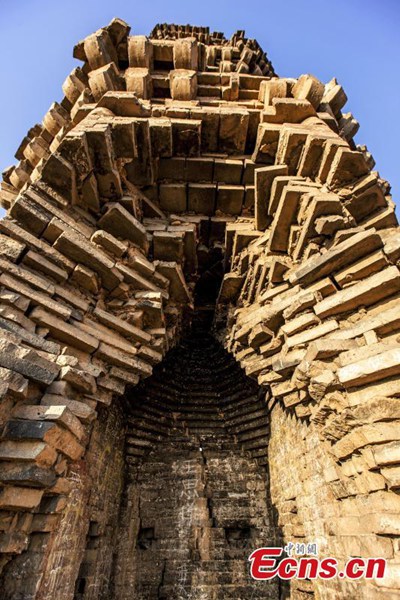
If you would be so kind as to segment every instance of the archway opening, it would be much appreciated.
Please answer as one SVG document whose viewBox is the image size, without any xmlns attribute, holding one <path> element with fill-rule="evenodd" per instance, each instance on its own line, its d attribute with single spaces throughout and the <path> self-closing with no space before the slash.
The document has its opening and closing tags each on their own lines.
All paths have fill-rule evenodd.
<svg viewBox="0 0 400 600">
<path fill-rule="evenodd" d="M 277 583 L 254 582 L 249 574 L 248 555 L 257 547 L 274 544 L 277 536 L 269 492 L 267 453 L 269 434 L 268 415 L 264 397 L 255 382 L 247 377 L 239 366 L 215 339 L 209 329 L 208 311 L 199 310 L 195 315 L 190 333 L 178 348 L 172 350 L 150 378 L 126 393 L 122 403 L 126 428 L 124 448 L 125 465 L 114 557 L 109 579 L 102 583 L 112 597 L 137 599 L 206 598 L 278 598 Z M 99 579 L 92 579 L 85 558 L 76 585 L 75 600 L 82 600 L 88 597 L 85 592 L 92 584 L 99 585 Z M 98 545 L 95 564 L 107 559 Z M 89 537 L 86 550 L 88 557 L 93 553 L 93 541 Z"/>
</svg>

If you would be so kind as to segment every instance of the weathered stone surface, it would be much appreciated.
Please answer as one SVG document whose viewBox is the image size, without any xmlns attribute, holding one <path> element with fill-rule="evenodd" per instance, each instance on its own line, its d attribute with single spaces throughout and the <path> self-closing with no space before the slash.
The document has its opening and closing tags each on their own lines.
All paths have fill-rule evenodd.
<svg viewBox="0 0 400 600">
<path fill-rule="evenodd" d="M 289 348 L 293 347 L 297 345 L 301 345 L 312 340 L 317 339 L 333 331 L 338 328 L 338 324 L 336 320 L 330 320 L 317 326 L 295 335 L 290 336 L 286 338 L 286 343 Z"/>
<path fill-rule="evenodd" d="M 94 70 L 111 62 L 117 62 L 117 58 L 115 48 L 107 31 L 102 29 L 84 39 L 84 52 L 91 69 Z"/>
<path fill-rule="evenodd" d="M 129 338 L 142 343 L 147 343 L 151 341 L 151 336 L 144 331 L 113 315 L 104 311 L 97 307 L 94 311 L 94 315 L 99 318 L 100 321 L 114 329 L 119 332 L 125 334 Z"/>
<path fill-rule="evenodd" d="M 95 246 L 91 244 L 82 236 L 69 232 L 68 234 L 62 233 L 57 239 L 55 243 L 55 247 L 72 259 L 81 262 L 98 273 L 102 280 L 104 286 L 108 289 L 113 289 L 123 280 L 115 271 L 114 266 L 114 262 L 110 260 L 107 256 L 97 250 Z"/>
<path fill-rule="evenodd" d="M 148 68 L 128 68 L 125 72 L 125 78 L 127 91 L 134 92 L 138 98 L 148 99 L 152 94 L 152 80 Z"/>
<path fill-rule="evenodd" d="M 275 218 L 271 228 L 269 243 L 270 247 L 273 252 L 279 252 L 288 253 L 291 227 L 295 222 L 299 208 L 302 195 L 305 191 L 301 186 L 292 186 L 288 185 L 283 191 L 277 209 Z"/>
<path fill-rule="evenodd" d="M 126 282 L 130 284 L 134 290 L 148 290 L 156 292 L 160 292 L 160 288 L 152 281 L 150 281 L 148 277 L 144 277 L 135 270 L 122 264 L 117 264 L 117 268 L 118 272 L 122 274 Z M 152 280 L 156 279 L 153 275 Z"/>
<path fill-rule="evenodd" d="M 339 458 L 343 458 L 350 455 L 355 449 L 361 448 L 369 444 L 375 444 L 397 440 L 399 423 L 395 421 L 390 423 L 376 423 L 373 425 L 365 425 L 356 429 L 352 432 L 346 435 L 334 445 L 332 449 L 335 455 Z"/>
<path fill-rule="evenodd" d="M 170 212 L 179 213 L 185 211 L 187 206 L 187 188 L 186 184 L 168 183 L 170 184 L 161 184 L 159 189 L 160 203 L 161 208 Z"/>
<path fill-rule="evenodd" d="M 267 124 L 263 124 L 258 127 L 257 140 L 254 152 L 251 159 L 256 163 L 260 163 L 273 164 L 275 160 L 275 157 L 278 145 L 281 126 L 276 124 Z"/>
<path fill-rule="evenodd" d="M 17 241 L 10 238 L 6 236 L 1 234 L 0 237 L 0 253 L 1 257 L 5 258 L 13 262 L 17 262 L 21 255 L 23 251 L 25 246 Z"/>
<path fill-rule="evenodd" d="M 171 297 L 179 303 L 191 302 L 191 294 L 184 277 L 181 267 L 174 262 L 159 261 L 157 266 L 158 270 L 169 282 L 169 286 Z"/>
<path fill-rule="evenodd" d="M 43 495 L 42 491 L 29 488 L 11 487 L 3 489 L 0 493 L 0 508 L 3 510 L 13 508 L 13 509 L 26 510 L 35 509 L 39 505 Z"/>
<path fill-rule="evenodd" d="M 197 70 L 198 56 L 198 48 L 197 39 L 188 37 L 178 40 L 173 46 L 173 61 L 175 69 L 192 69 Z"/>
<path fill-rule="evenodd" d="M 36 440 L 40 440 L 59 450 L 70 458 L 76 460 L 80 458 L 84 453 L 84 449 L 78 442 L 74 435 L 65 429 L 58 426 L 55 422 L 47 421 L 9 420 L 2 436 L 10 440 L 23 440 L 27 439 Z"/>
<path fill-rule="evenodd" d="M 15 338 L 24 342 L 28 345 L 42 350 L 51 354 L 57 354 L 60 350 L 60 346 L 57 344 L 46 340 L 42 337 L 25 330 L 24 328 L 6 319 L 0 318 L 0 328 L 15 335 Z"/>
<path fill-rule="evenodd" d="M 373 450 L 374 459 L 378 465 L 388 465 L 395 464 L 400 462 L 400 443 L 396 441 L 392 443 L 374 447 Z"/>
<path fill-rule="evenodd" d="M 219 294 L 218 299 L 218 303 L 234 302 L 236 300 L 241 288 L 244 281 L 244 277 L 229 273 L 230 274 L 225 275 L 223 281 Z"/>
<path fill-rule="evenodd" d="M 338 370 L 338 375 L 339 381 L 346 386 L 351 387 L 368 383 L 375 380 L 382 379 L 398 374 L 400 367 L 400 349 L 392 349 L 356 363 L 350 364 Z"/>
<path fill-rule="evenodd" d="M 40 401 L 42 405 L 51 407 L 54 406 L 65 406 L 77 417 L 84 422 L 90 422 L 94 420 L 96 416 L 96 413 L 92 407 L 87 404 L 78 400 L 69 399 L 62 396 L 57 395 L 53 394 L 45 394 Z"/>
<path fill-rule="evenodd" d="M 316 109 L 317 109 L 323 97 L 324 93 L 325 86 L 317 79 L 311 75 L 302 75 L 295 84 L 292 89 L 292 93 L 295 98 L 308 100 L 314 107 Z"/>
<path fill-rule="evenodd" d="M 312 313 L 306 313 L 292 320 L 287 322 L 283 325 L 281 329 L 285 335 L 289 336 L 297 333 L 308 327 L 319 323 L 318 318 Z"/>
<path fill-rule="evenodd" d="M 322 102 L 329 105 L 335 117 L 341 109 L 347 102 L 347 97 L 342 87 L 338 84 L 335 78 L 325 85 L 325 90 Z"/>
<path fill-rule="evenodd" d="M 129 368 L 137 372 L 149 375 L 152 370 L 150 366 L 143 361 L 133 356 L 115 348 L 101 341 L 97 353 L 98 357 L 108 361 L 109 363 L 118 367 Z"/>
<path fill-rule="evenodd" d="M 124 255 L 128 247 L 122 242 L 110 234 L 102 230 L 98 230 L 92 235 L 91 240 L 108 252 L 114 255 L 115 257 L 120 258 Z"/>
<path fill-rule="evenodd" d="M 138 35 L 128 37 L 128 49 L 129 67 L 135 67 L 148 68 L 151 66 L 152 56 L 152 45 L 146 36 Z"/>
<path fill-rule="evenodd" d="M 368 166 L 362 153 L 350 151 L 345 148 L 339 148 L 332 163 L 331 169 L 326 182 L 328 186 L 335 189 L 341 186 L 347 185 L 368 173 Z"/>
<path fill-rule="evenodd" d="M 317 255 L 306 261 L 304 265 L 297 269 L 291 274 L 290 279 L 293 284 L 298 283 L 304 285 L 311 282 L 352 262 L 382 247 L 381 241 L 378 235 L 374 231 L 359 232 L 346 240 L 338 244 L 328 251 L 321 255 Z"/>
<path fill-rule="evenodd" d="M 92 352 L 97 349 L 99 341 L 92 336 L 84 334 L 80 331 L 72 324 L 67 323 L 59 319 L 48 314 L 43 310 L 39 308 L 35 308 L 31 315 L 33 320 L 41 325 L 46 327 L 51 333 L 53 337 L 78 348 L 88 352 Z"/>
<path fill-rule="evenodd" d="M 352 281 L 362 279 L 385 268 L 388 264 L 385 254 L 381 251 L 378 251 L 344 269 L 335 275 L 335 279 L 339 284 L 342 287 L 352 282 Z"/>
<path fill-rule="evenodd" d="M 153 235 L 153 254 L 155 259 L 158 260 L 171 261 L 180 263 L 183 261 L 184 249 L 184 232 L 155 231 Z"/>
<path fill-rule="evenodd" d="M 229 39 L 204 27 L 157 24 L 150 36 L 129 35 L 130 27 L 118 18 L 77 45 L 73 55 L 83 61 L 63 82 L 64 100 L 51 106 L 42 123 L 31 128 L 17 151 L 18 164 L 3 171 L 0 200 L 9 213 L 0 223 L 0 563 L 2 592 L 8 598 L 107 598 L 155 597 L 275 598 L 280 594 L 275 581 L 256 583 L 248 574 L 249 547 L 318 540 L 319 552 L 346 561 L 349 556 L 383 556 L 396 566 L 399 500 L 399 377 L 400 291 L 398 230 L 388 183 L 374 171 L 372 154 L 352 141 L 359 124 L 350 113 L 341 114 L 347 96 L 335 79 L 324 86 L 313 75 L 280 79 L 259 44 L 239 30 Z M 399 584 L 391 574 L 386 586 L 364 578 L 355 584 L 345 578 L 292 580 L 292 595 L 336 598 L 396 596 Z"/>
<path fill-rule="evenodd" d="M 0 477 L 3 482 L 12 485 L 20 485 L 28 487 L 45 487 L 43 488 L 50 487 L 56 483 L 56 474 L 52 470 L 24 463 L 20 464 L 16 464 L 15 462 L 2 462 L 0 465 Z"/>
<path fill-rule="evenodd" d="M 311 103 L 307 99 L 287 98 L 272 98 L 272 106 L 266 106 L 262 114 L 262 118 L 263 122 L 272 123 L 300 123 L 306 119 L 315 115 L 315 111 Z"/>
<path fill-rule="evenodd" d="M 130 240 L 145 250 L 147 244 L 146 231 L 142 224 L 135 219 L 124 207 L 117 203 L 109 205 L 109 206 L 106 212 L 99 221 L 99 225 L 117 238 Z"/>
<path fill-rule="evenodd" d="M 316 304 L 314 308 L 317 315 L 321 318 L 337 314 L 351 310 L 363 305 L 367 306 L 376 303 L 380 300 L 394 294 L 400 290 L 400 273 L 396 266 L 392 266 L 350 287 L 340 291 Z"/>
<path fill-rule="evenodd" d="M 177 69 L 170 72 L 170 81 L 171 95 L 172 99 L 181 101 L 194 99 L 197 95 L 197 72 L 195 71 L 184 69 Z"/>
<path fill-rule="evenodd" d="M 66 406 L 52 406 L 48 407 L 44 406 L 21 406 L 13 411 L 13 417 L 17 419 L 23 419 L 28 421 L 32 420 L 37 421 L 53 421 L 65 427 L 79 439 L 83 438 L 84 430 L 80 422 Z"/>
<path fill-rule="evenodd" d="M 57 458 L 57 452 L 50 446 L 40 441 L 18 441 L 0 441 L 0 459 L 7 461 L 24 461 L 33 462 L 42 467 L 48 467 L 54 465 Z"/>
<path fill-rule="evenodd" d="M 89 75 L 89 86 L 92 94 L 95 100 L 98 101 L 110 90 L 122 90 L 122 82 L 115 62 L 111 62 L 90 72 Z"/>
<path fill-rule="evenodd" d="M 43 357 L 33 350 L 19 347 L 3 338 L 0 342 L 0 365 L 6 368 L 17 372 L 40 383 L 50 384 L 56 377 L 59 371 L 59 366 Z"/>
<path fill-rule="evenodd" d="M 255 170 L 255 219 L 256 229 L 263 230 L 266 228 L 268 219 L 268 214 L 271 214 L 268 209 L 269 205 L 269 198 L 273 181 L 276 176 L 287 175 L 287 169 L 286 165 L 278 165 L 261 168 Z"/>
</svg>

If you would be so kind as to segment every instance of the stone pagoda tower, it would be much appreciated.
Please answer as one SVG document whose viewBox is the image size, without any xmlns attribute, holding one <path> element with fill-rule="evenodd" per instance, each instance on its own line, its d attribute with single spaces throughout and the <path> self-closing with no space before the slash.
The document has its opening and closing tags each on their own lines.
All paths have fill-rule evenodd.
<svg viewBox="0 0 400 600">
<path fill-rule="evenodd" d="M 260 45 L 240 30 L 229 39 L 204 27 L 157 25 L 149 36 L 131 34 L 127 23 L 117 19 L 75 45 L 74 56 L 83 63 L 63 81 L 63 101 L 53 103 L 41 122 L 30 129 L 16 152 L 17 164 L 4 171 L 0 199 L 8 214 L 0 222 L 0 595 L 3 600 L 127 600 L 372 599 L 400 597 L 400 470 L 400 236 L 388 183 L 380 178 L 371 155 L 352 141 L 359 124 L 344 108 L 347 96 L 335 78 L 325 84 L 311 75 L 280 79 Z M 380 557 L 387 560 L 386 577 L 254 581 L 250 576 L 248 557 L 255 548 L 289 544 L 317 544 L 319 557 L 337 557 L 341 569 L 350 557 Z"/>
</svg>

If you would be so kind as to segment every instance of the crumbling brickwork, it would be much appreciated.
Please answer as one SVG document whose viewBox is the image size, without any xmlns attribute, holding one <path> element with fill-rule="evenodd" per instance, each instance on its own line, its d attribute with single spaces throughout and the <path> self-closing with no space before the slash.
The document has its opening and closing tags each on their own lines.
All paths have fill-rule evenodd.
<svg viewBox="0 0 400 600">
<path fill-rule="evenodd" d="M 246 377 L 232 358 L 209 335 L 192 332 L 191 336 L 158 367 L 151 378 L 126 397 L 133 410 L 128 409 L 127 452 L 127 484 L 124 511 L 119 535 L 118 564 L 122 570 L 116 569 L 114 595 L 120 599 L 181 598 L 277 598 L 277 584 L 256 583 L 251 579 L 247 566 L 247 557 L 254 546 L 275 542 L 278 535 L 273 526 L 272 508 L 267 487 L 268 477 L 265 458 L 260 457 L 257 447 L 266 451 L 266 431 L 269 422 L 266 407 L 258 401 L 257 385 Z"/>
<path fill-rule="evenodd" d="M 80 600 L 114 598 L 302 598 L 396 598 L 399 592 L 399 355 L 400 235 L 388 184 L 379 175 L 369 152 L 352 141 L 359 123 L 343 110 L 347 95 L 335 78 L 324 84 L 311 75 L 279 79 L 262 48 L 240 30 L 228 40 L 220 33 L 189 26 L 157 25 L 149 37 L 131 34 L 128 24 L 116 19 L 75 46 L 73 55 L 83 63 L 64 80 L 62 102 L 52 104 L 41 124 L 30 129 L 17 151 L 18 164 L 3 171 L 0 200 L 8 215 L 0 221 L 0 570 L 0 584 L 5 600 Z M 286 586 L 249 581 L 247 555 L 254 547 L 282 541 L 318 541 L 322 556 L 381 556 L 389 560 L 386 578 L 351 582 L 345 579 L 299 581 Z"/>
</svg>

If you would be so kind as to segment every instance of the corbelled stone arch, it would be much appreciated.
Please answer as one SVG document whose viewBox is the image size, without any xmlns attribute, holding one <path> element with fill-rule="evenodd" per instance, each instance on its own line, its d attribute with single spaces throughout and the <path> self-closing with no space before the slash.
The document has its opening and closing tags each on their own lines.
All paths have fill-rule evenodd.
<svg viewBox="0 0 400 600">
<path fill-rule="evenodd" d="M 75 517 L 87 494 L 86 464 L 95 464 L 96 450 L 89 443 L 109 427 L 117 436 L 124 419 L 116 412 L 96 421 L 96 410 L 106 415 L 107 408 L 126 388 L 151 374 L 153 366 L 177 343 L 191 321 L 195 283 L 219 276 L 222 262 L 226 271 L 217 300 L 215 334 L 265 392 L 272 430 L 269 457 L 272 496 L 287 541 L 318 541 L 322 554 L 333 554 L 343 561 L 349 556 L 384 556 L 395 569 L 398 472 L 397 346 L 399 277 L 398 231 L 388 184 L 373 171 L 373 158 L 351 140 L 359 125 L 351 115 L 340 112 L 347 98 L 335 79 L 325 86 L 309 74 L 295 79 L 279 79 L 259 45 L 239 31 L 229 40 L 206 29 L 157 25 L 150 38 L 129 35 L 129 26 L 117 19 L 76 46 L 74 55 L 85 62 L 64 81 L 64 100 L 51 106 L 41 125 L 32 128 L 16 153 L 20 164 L 5 171 L 0 197 L 9 214 L 1 222 L 1 305 L 3 398 L 0 412 L 3 429 L 0 452 L 3 581 L 6 597 L 72 598 L 74 582 L 60 575 L 70 527 L 90 538 L 96 525 Z M 343 598 L 355 592 L 349 581 L 291 583 L 292 597 L 314 592 Z M 395 591 L 397 583 L 389 578 L 358 583 L 356 594 L 368 598 Z M 80 541 L 74 540 L 77 552 L 70 576 L 76 578 L 82 558 Z"/>
<path fill-rule="evenodd" d="M 386 558 L 393 574 L 397 551 L 393 545 L 397 507 L 397 484 L 390 476 L 395 473 L 395 454 L 390 454 L 397 446 L 398 429 L 397 370 L 397 328 L 399 291 L 398 232 L 388 185 L 375 172 L 370 172 L 367 157 L 312 116 L 298 125 L 280 124 L 274 165 L 255 170 L 256 195 L 259 191 L 267 201 L 256 208 L 257 236 L 245 249 L 233 255 L 230 272 L 225 275 L 220 296 L 236 300 L 216 314 L 226 345 L 248 374 L 255 377 L 266 391 L 271 417 L 271 441 L 269 447 L 272 499 L 279 513 L 285 539 L 308 540 L 314 537 L 324 555 L 335 553 L 343 567 L 349 556 L 370 557 L 374 554 Z M 338 597 L 349 595 L 366 598 L 388 593 L 394 582 L 389 575 L 384 581 L 377 579 L 363 586 L 349 582 L 325 582 L 322 593 Z M 309 582 L 292 582 L 294 596 L 314 590 Z M 269 125 L 261 126 L 257 143 L 260 148 L 268 136 L 277 134 Z"/>
</svg>

